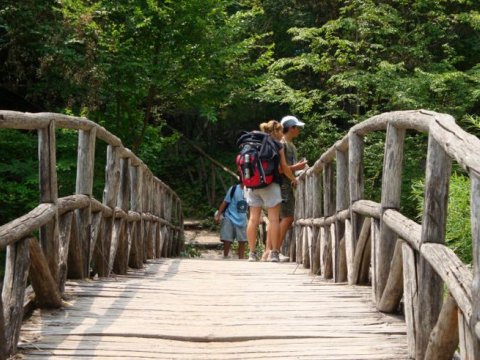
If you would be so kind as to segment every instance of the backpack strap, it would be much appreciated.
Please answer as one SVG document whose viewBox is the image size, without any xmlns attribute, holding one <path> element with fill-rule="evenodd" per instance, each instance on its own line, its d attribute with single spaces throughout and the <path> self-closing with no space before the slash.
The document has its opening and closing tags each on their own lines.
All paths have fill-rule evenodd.
<svg viewBox="0 0 480 360">
<path fill-rule="evenodd" d="M 228 202 L 226 208 L 225 206 L 224 212 L 225 212 L 232 201 L 233 197 L 235 193 L 236 188 L 238 184 L 234 184 L 236 185 L 233 185 L 229 193 L 230 197 L 230 202 Z"/>
</svg>

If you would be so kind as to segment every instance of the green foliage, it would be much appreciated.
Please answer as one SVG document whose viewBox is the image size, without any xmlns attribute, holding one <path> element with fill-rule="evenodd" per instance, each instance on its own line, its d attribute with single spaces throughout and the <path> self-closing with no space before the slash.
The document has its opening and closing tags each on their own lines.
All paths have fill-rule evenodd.
<svg viewBox="0 0 480 360">
<path fill-rule="evenodd" d="M 37 150 L 37 138 L 36 133 L 14 130 L 8 130 L 2 129 L 0 132 L 0 148 L 6 151 L 0 151 L 0 205 L 0 223 L 3 224 L 16 218 L 22 215 L 38 205 L 39 192 Z"/>
<path fill-rule="evenodd" d="M 446 234 L 446 242 L 465 264 L 471 264 L 472 260 L 472 243 L 470 213 L 470 182 L 469 177 L 457 171 L 451 175 L 449 188 L 448 211 Z M 413 184 L 412 193 L 412 200 L 417 204 L 418 218 L 421 222 L 423 212 L 424 196 L 424 180 L 419 180 Z"/>
<path fill-rule="evenodd" d="M 193 244 L 187 244 L 184 249 L 180 254 L 181 257 L 186 257 L 190 258 L 199 257 L 201 256 L 201 251 Z"/>
</svg>

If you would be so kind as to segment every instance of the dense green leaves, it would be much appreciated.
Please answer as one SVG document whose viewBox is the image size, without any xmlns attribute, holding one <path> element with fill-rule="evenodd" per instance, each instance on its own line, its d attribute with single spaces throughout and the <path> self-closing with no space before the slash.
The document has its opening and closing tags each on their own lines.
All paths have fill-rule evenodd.
<svg viewBox="0 0 480 360">
<path fill-rule="evenodd" d="M 109 0 L 4 0 L 0 13 L 0 92 L 18 100 L 7 104 L 9 109 L 36 111 L 56 111 L 85 116 L 101 124 L 118 136 L 143 159 L 155 173 L 183 195 L 188 213 L 205 215 L 211 212 L 232 179 L 214 168 L 185 141 L 184 136 L 232 169 L 238 130 L 255 129 L 260 122 L 292 113 L 308 123 L 297 143 L 299 150 L 313 162 L 354 124 L 376 114 L 386 111 L 425 108 L 454 115 L 460 125 L 479 135 L 480 83 L 480 2 L 472 0 L 205 0 L 174 1 L 136 0 L 121 1 Z M 3 204 L 11 204 L 8 194 L 22 200 L 20 207 L 3 206 L 7 218 L 36 202 L 36 166 L 29 158 L 14 161 L 6 158 L 1 163 L 0 198 Z M 402 192 L 402 211 L 412 216 L 417 210 L 415 201 L 411 201 L 411 182 L 423 178 L 424 136 L 416 135 L 408 138 Z M 57 135 L 61 154 L 58 163 L 60 194 L 68 194 L 74 187 L 76 135 L 60 131 Z M 375 135 L 366 138 L 366 190 L 371 198 L 378 198 L 381 176 L 383 136 Z M 34 134 L 19 132 L 0 136 L 0 153 L 13 146 L 12 141 L 22 148 L 34 149 Z M 95 188 L 95 195 L 101 198 L 105 147 L 98 143 Z"/>
</svg>

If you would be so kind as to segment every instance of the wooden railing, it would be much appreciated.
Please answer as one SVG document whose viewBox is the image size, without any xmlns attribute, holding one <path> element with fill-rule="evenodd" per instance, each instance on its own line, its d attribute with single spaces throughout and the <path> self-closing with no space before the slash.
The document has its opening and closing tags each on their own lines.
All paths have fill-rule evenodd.
<svg viewBox="0 0 480 360">
<path fill-rule="evenodd" d="M 458 347 L 462 359 L 480 359 L 480 227 L 480 140 L 462 130 L 449 115 L 420 110 L 385 113 L 371 118 L 351 128 L 347 135 L 322 155 L 314 165 L 299 177 L 294 237 L 289 249 L 292 258 L 315 273 L 338 282 L 346 281 L 350 284 L 363 284 L 371 282 L 373 298 L 378 309 L 383 312 L 395 312 L 402 300 L 407 327 L 409 357 L 417 359 L 451 359 Z M 468 173 L 471 183 L 471 214 L 473 253 L 473 273 L 445 244 L 448 193 L 452 158 Z M 407 128 L 428 133 L 428 148 L 426 170 L 423 217 L 421 225 L 399 213 L 404 141 Z M 364 198 L 364 177 L 363 172 L 364 136 L 371 132 L 386 130 L 381 197 L 381 204 Z"/>
<path fill-rule="evenodd" d="M 27 283 L 28 278 L 33 289 L 32 296 L 39 307 L 59 307 L 62 303 L 62 296 L 67 278 L 82 279 L 88 277 L 93 273 L 104 278 L 112 273 L 125 275 L 128 266 L 140 269 L 147 259 L 178 255 L 183 245 L 183 219 L 180 199 L 170 188 L 152 174 L 145 164 L 128 149 L 124 147 L 119 139 L 97 124 L 87 119 L 51 113 L 31 114 L 0 110 L 0 128 L 38 130 L 38 141 L 40 204 L 27 214 L 0 227 L 0 250 L 7 248 L 6 268 L 0 305 L 0 360 L 15 352 L 24 311 L 24 300 L 28 292 Z M 76 190 L 74 195 L 58 198 L 56 163 L 56 142 L 55 130 L 60 128 L 78 130 L 78 141 Z M 97 138 L 107 143 L 107 155 L 105 173 L 105 184 L 102 203 L 92 197 L 95 151 Z M 39 242 L 35 236 L 38 232 Z"/>
</svg>

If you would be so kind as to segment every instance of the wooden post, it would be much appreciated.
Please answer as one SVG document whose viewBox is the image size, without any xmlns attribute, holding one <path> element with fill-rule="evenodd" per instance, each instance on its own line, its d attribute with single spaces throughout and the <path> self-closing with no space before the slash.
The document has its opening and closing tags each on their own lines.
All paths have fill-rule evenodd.
<svg viewBox="0 0 480 360">
<path fill-rule="evenodd" d="M 471 227 L 473 251 L 473 259 L 472 263 L 473 267 L 472 298 L 472 316 L 470 320 L 470 329 L 473 341 L 471 345 L 473 358 L 477 359 L 480 358 L 480 345 L 479 336 L 475 337 L 475 326 L 480 327 L 480 174 L 474 173 L 472 172 L 470 176 L 471 186 L 471 197 L 470 201 L 471 211 Z"/>
<path fill-rule="evenodd" d="M 343 152 L 339 150 L 336 150 L 336 211 L 337 215 L 341 211 L 349 208 L 350 201 L 348 183 L 348 152 Z M 343 221 L 336 220 L 335 224 L 336 234 L 336 239 L 335 246 L 339 251 L 336 251 L 336 257 L 334 258 L 336 270 L 334 274 L 334 278 L 335 282 L 343 282 L 347 280 L 347 276 L 348 270 L 342 267 L 341 264 L 347 264 L 346 255 L 345 251 L 341 251 L 345 246 L 345 225 Z M 344 244 L 341 246 L 340 241 L 343 239 Z"/>
<path fill-rule="evenodd" d="M 380 221 L 372 217 L 370 234 L 371 250 L 371 268 L 374 269 L 376 268 L 376 259 L 374 255 L 379 242 L 380 232 Z M 372 279 L 372 298 L 375 299 L 376 295 L 376 290 L 377 284 L 375 271 L 371 271 Z"/>
<path fill-rule="evenodd" d="M 327 163 L 329 164 L 325 164 L 323 173 L 324 205 L 324 217 L 329 217 L 335 213 L 335 203 L 334 182 L 334 178 L 333 167 L 332 163 Z M 333 251 L 333 247 L 330 229 L 330 227 L 326 227 L 324 233 L 324 241 L 323 256 L 324 270 L 323 272 L 324 278 L 328 279 L 333 277 L 333 260 L 332 255 Z"/>
<path fill-rule="evenodd" d="M 307 176 L 304 178 L 303 197 L 303 218 L 307 219 L 312 217 L 312 201 L 311 196 L 307 195 L 311 193 L 312 184 L 311 183 L 311 176 Z M 312 244 L 311 237 L 312 233 L 309 226 L 304 226 L 302 240 L 302 247 L 303 251 L 302 262 L 304 268 L 310 268 L 310 260 L 311 244 Z"/>
<path fill-rule="evenodd" d="M 415 322 L 417 309 L 416 307 L 417 301 L 417 272 L 415 254 L 414 250 L 406 243 L 402 243 L 403 272 L 404 294 L 404 311 L 407 330 L 407 334 L 408 354 L 409 358 L 414 359 L 416 350 L 416 326 Z"/>
<path fill-rule="evenodd" d="M 106 218 L 102 236 L 103 243 L 99 244 L 102 251 L 101 256 L 97 257 L 98 273 L 99 275 L 104 277 L 109 276 L 111 267 L 113 260 L 110 256 L 111 252 L 110 251 L 112 244 L 112 237 L 114 229 L 116 200 L 119 188 L 120 166 L 120 147 L 108 145 L 107 150 L 107 160 L 105 172 L 105 186 L 103 196 L 103 204 L 113 209 L 111 218 Z"/>
<path fill-rule="evenodd" d="M 60 246 L 59 255 L 59 287 L 60 293 L 64 292 L 65 283 L 67 278 L 68 266 L 69 249 L 71 233 L 72 222 L 74 214 L 73 210 L 59 216 L 59 242 Z"/>
<path fill-rule="evenodd" d="M 7 345 L 5 335 L 5 329 L 4 312 L 3 305 L 2 296 L 0 293 L 0 360 L 6 360 L 7 358 Z"/>
<path fill-rule="evenodd" d="M 128 247 L 126 230 L 127 228 L 125 219 L 120 218 L 115 220 L 114 231 L 115 236 L 113 238 L 111 250 L 111 256 L 114 260 L 111 265 L 117 274 L 126 274 L 128 269 Z M 119 190 L 117 198 L 117 206 L 121 208 L 126 213 L 128 213 L 130 200 L 130 158 L 122 158 L 120 162 L 120 181 Z"/>
<path fill-rule="evenodd" d="M 321 182 L 320 178 L 318 174 L 315 173 L 311 176 L 313 177 L 312 184 L 313 189 L 312 190 L 313 201 L 312 216 L 314 218 L 320 218 L 322 215 Z M 312 256 L 311 269 L 311 273 L 315 275 L 319 274 L 320 268 L 320 232 L 318 227 L 314 227 L 313 230 L 312 248 L 311 250 Z"/>
<path fill-rule="evenodd" d="M 295 219 L 303 219 L 305 214 L 304 213 L 304 197 L 305 181 L 303 177 L 298 183 L 296 192 L 297 196 L 295 208 Z M 301 264 L 303 260 L 303 233 L 304 229 L 303 225 L 296 225 L 295 233 L 296 253 L 296 260 L 297 264 Z"/>
<path fill-rule="evenodd" d="M 91 200 L 93 189 L 93 184 L 95 157 L 96 135 L 96 126 L 89 130 L 79 130 L 78 135 L 77 165 L 76 182 L 76 194 L 88 195 Z M 86 278 L 90 272 L 90 264 L 92 257 L 94 246 L 91 240 L 91 204 L 85 208 L 76 210 L 75 213 L 78 230 L 78 239 L 82 247 L 81 257 L 83 264 L 83 274 L 78 274 Z"/>
<path fill-rule="evenodd" d="M 385 209 L 399 209 L 400 201 L 402 177 L 403 152 L 405 133 L 405 129 L 398 129 L 389 123 L 387 129 L 383 166 L 382 189 L 381 195 L 382 215 Z M 382 220 L 380 216 L 380 240 L 376 247 L 375 258 L 375 262 L 376 266 L 373 270 L 376 276 L 376 296 L 375 296 L 377 307 L 381 312 L 379 306 L 389 275 L 391 262 L 397 240 L 397 236 Z"/>
<path fill-rule="evenodd" d="M 31 260 L 31 268 L 29 275 L 36 297 L 36 301 L 41 308 L 57 308 L 62 305 L 62 301 L 58 287 L 50 272 L 47 261 L 38 242 L 35 238 L 28 239 L 29 248 L 29 252 Z"/>
<path fill-rule="evenodd" d="M 451 160 L 449 156 L 430 134 L 428 142 L 427 164 L 426 173 L 424 208 L 422 224 L 421 244 L 429 242 L 444 244 L 447 215 L 448 189 L 451 168 Z M 416 322 L 417 326 L 416 341 L 416 359 L 423 359 L 428 345 L 430 334 L 436 323 L 442 306 L 442 300 L 443 282 L 426 260 L 421 255 L 418 259 L 418 309 Z"/>
<path fill-rule="evenodd" d="M 141 195 L 143 187 L 143 168 L 139 166 L 133 166 L 130 168 L 131 178 L 131 191 L 130 193 L 131 209 L 141 215 L 143 211 L 143 204 Z M 142 219 L 136 222 L 135 227 L 131 229 L 132 233 L 131 248 L 129 255 L 129 265 L 133 268 L 142 268 L 143 264 L 143 248 L 141 245 L 141 239 L 144 221 Z"/>
<path fill-rule="evenodd" d="M 348 174 L 350 198 L 350 210 L 353 203 L 358 200 L 363 199 L 364 195 L 364 180 L 363 167 L 364 145 L 363 138 L 355 133 L 351 133 L 348 137 L 349 146 L 348 155 Z M 356 214 L 352 209 L 350 217 L 352 232 L 352 242 L 355 250 L 361 229 L 363 218 L 360 214 Z"/>
<path fill-rule="evenodd" d="M 68 263 L 68 277 L 72 279 L 82 279 L 90 274 L 85 274 L 84 258 L 85 252 L 84 254 L 85 244 L 81 244 L 77 223 L 77 216 L 71 218 L 72 220 L 70 226 L 69 244 Z"/>
<path fill-rule="evenodd" d="M 7 246 L 6 260 L 6 264 L 4 277 L 2 294 L 3 308 L 3 313 L 5 324 L 5 329 L 6 347 L 7 355 L 11 355 L 16 352 L 16 347 L 18 342 L 23 316 L 23 302 L 19 299 L 24 299 L 30 263 L 28 243 L 30 239 L 22 239 L 14 244 Z"/>
<path fill-rule="evenodd" d="M 58 192 L 56 166 L 56 149 L 55 124 L 52 120 L 47 127 L 38 130 L 38 146 L 40 189 L 40 203 L 52 203 L 57 204 L 58 196 Z M 58 260 L 59 244 L 58 211 L 57 211 L 54 219 L 40 229 L 40 240 L 43 250 L 48 262 L 50 270 L 54 279 L 58 284 L 59 275 Z"/>
</svg>

